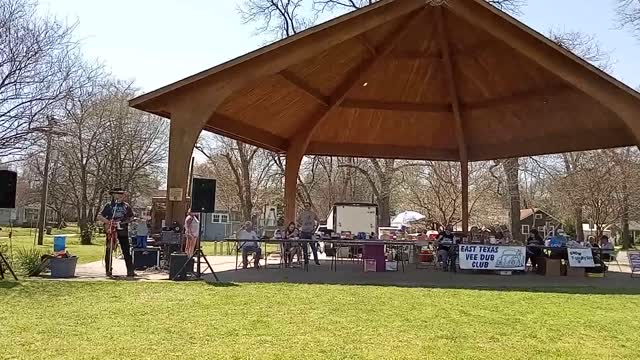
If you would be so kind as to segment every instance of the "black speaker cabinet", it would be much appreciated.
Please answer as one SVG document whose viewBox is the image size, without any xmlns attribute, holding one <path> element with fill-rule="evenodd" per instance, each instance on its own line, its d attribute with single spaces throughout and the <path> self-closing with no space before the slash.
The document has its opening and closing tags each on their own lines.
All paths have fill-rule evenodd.
<svg viewBox="0 0 640 360">
<path fill-rule="evenodd" d="M 173 253 L 170 255 L 169 278 L 171 280 L 186 280 L 187 273 L 193 273 L 194 262 L 192 258 L 186 266 L 184 266 L 189 258 L 186 253 Z"/>
<path fill-rule="evenodd" d="M 149 268 L 156 267 L 160 265 L 160 248 L 134 248 L 132 251 L 133 262 L 135 270 L 143 270 Z"/>
<path fill-rule="evenodd" d="M 216 181 L 213 179 L 193 178 L 191 200 L 191 208 L 192 212 L 201 213 L 211 213 L 215 212 Z"/>
<path fill-rule="evenodd" d="M 11 171 L 7 170 L 0 170 L 0 208 L 8 208 L 12 209 L 15 208 L 17 175 L 16 172 Z"/>
</svg>

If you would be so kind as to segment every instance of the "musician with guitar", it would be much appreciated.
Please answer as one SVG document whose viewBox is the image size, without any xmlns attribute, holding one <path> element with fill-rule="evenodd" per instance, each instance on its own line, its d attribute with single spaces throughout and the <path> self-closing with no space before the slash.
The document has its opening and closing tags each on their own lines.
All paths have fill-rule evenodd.
<svg viewBox="0 0 640 360">
<path fill-rule="evenodd" d="M 132 209 L 129 204 L 124 201 L 125 193 L 124 189 L 118 187 L 113 189 L 108 193 L 113 196 L 111 202 L 107 203 L 97 218 L 105 224 L 107 234 L 105 259 L 106 275 L 112 277 L 112 257 L 117 245 L 115 239 L 119 243 L 125 262 L 127 270 L 127 277 L 131 277 L 135 276 L 130 249 L 128 230 L 128 225 L 134 217 Z"/>
</svg>

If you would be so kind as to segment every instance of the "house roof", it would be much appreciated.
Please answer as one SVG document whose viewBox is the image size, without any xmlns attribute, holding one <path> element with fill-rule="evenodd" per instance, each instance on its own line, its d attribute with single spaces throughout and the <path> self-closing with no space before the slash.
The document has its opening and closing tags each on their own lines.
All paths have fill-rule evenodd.
<svg viewBox="0 0 640 360">
<path fill-rule="evenodd" d="M 540 210 L 541 209 L 535 208 L 531 208 L 529 209 L 524 209 L 520 210 L 520 220 L 523 220 L 531 216 Z"/>
<path fill-rule="evenodd" d="M 430 0 L 382 0 L 371 5 L 129 101 L 133 107 L 169 118 L 186 104 L 193 108 L 206 109 L 210 115 L 203 129 L 275 151 L 284 153 L 296 137 L 309 133 L 307 154 L 367 157 L 442 160 L 482 160 L 635 145 L 637 141 L 630 129 L 630 122 L 640 118 L 640 94 L 557 45 L 513 18 L 482 0 L 448 0 L 443 6 L 429 6 Z M 211 104 L 209 99 L 223 97 L 222 103 Z"/>
</svg>

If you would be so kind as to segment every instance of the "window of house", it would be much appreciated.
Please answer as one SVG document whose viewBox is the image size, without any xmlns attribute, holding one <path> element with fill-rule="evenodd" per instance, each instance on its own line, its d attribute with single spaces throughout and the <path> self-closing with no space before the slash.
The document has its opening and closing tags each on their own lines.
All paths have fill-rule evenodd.
<svg viewBox="0 0 640 360">
<path fill-rule="evenodd" d="M 530 229 L 529 225 L 522 225 L 521 232 L 522 234 L 526 235 L 530 233 Z"/>
<path fill-rule="evenodd" d="M 542 219 L 542 214 L 535 214 L 535 219 Z"/>
<path fill-rule="evenodd" d="M 212 223 L 228 223 L 229 221 L 229 215 L 227 214 L 218 214 L 214 213 L 212 216 Z"/>
</svg>

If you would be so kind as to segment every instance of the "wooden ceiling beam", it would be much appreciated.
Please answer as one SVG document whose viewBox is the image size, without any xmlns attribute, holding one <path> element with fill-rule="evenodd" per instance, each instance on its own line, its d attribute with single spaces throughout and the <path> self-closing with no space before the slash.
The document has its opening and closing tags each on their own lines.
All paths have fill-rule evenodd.
<svg viewBox="0 0 640 360">
<path fill-rule="evenodd" d="M 353 87 L 363 81 L 363 80 L 382 57 L 388 54 L 402 37 L 406 35 L 409 30 L 423 14 L 425 10 L 424 8 L 414 12 L 410 17 L 409 21 L 404 22 L 387 37 L 380 48 L 376 50 L 376 55 L 372 55 L 364 60 L 353 69 L 345 78 L 334 91 L 330 98 L 328 107 L 318 115 L 314 116 L 310 121 L 306 121 L 296 132 L 291 142 L 292 152 L 304 154 L 306 150 L 315 129 L 339 107 Z"/>
<path fill-rule="evenodd" d="M 449 161 L 454 161 L 458 159 L 458 151 L 455 149 L 445 149 L 429 147 L 422 144 L 415 146 L 406 146 L 386 144 L 364 144 L 344 143 L 322 142 L 311 142 L 308 147 L 307 152 L 309 155 L 330 156 L 342 156 L 366 158 L 390 158 L 395 159 L 418 160 Z"/>
<path fill-rule="evenodd" d="M 287 140 L 268 131 L 245 123 L 236 119 L 232 119 L 225 115 L 218 113 L 214 113 L 210 118 L 203 128 L 203 130 L 209 131 L 217 134 L 247 143 L 261 148 L 280 153 L 285 151 L 289 145 Z"/>
<path fill-rule="evenodd" d="M 515 139 L 506 141 L 498 138 L 496 143 L 486 144 L 473 144 L 469 146 L 469 153 L 471 161 L 479 161 L 528 156 L 535 156 L 553 154 L 564 152 L 585 151 L 595 149 L 602 149 L 622 147 L 635 145 L 635 137 L 625 128 L 608 128 L 604 129 L 596 129 L 569 131 L 557 134 L 549 133 L 533 137 L 519 137 Z"/>
<path fill-rule="evenodd" d="M 318 90 L 309 85 L 303 80 L 295 74 L 289 70 L 285 69 L 279 73 L 281 77 L 311 97 L 320 104 L 326 107 L 330 106 L 329 105 L 329 99 Z"/>
<path fill-rule="evenodd" d="M 450 50 L 449 41 L 447 37 L 445 18 L 442 6 L 437 6 L 435 9 L 438 28 L 437 32 L 441 51 L 443 56 L 443 60 L 452 110 L 455 123 L 456 135 L 459 150 L 460 162 L 468 162 L 468 157 L 467 148 L 464 131 L 461 106 L 457 88 L 457 84 Z"/>
</svg>

